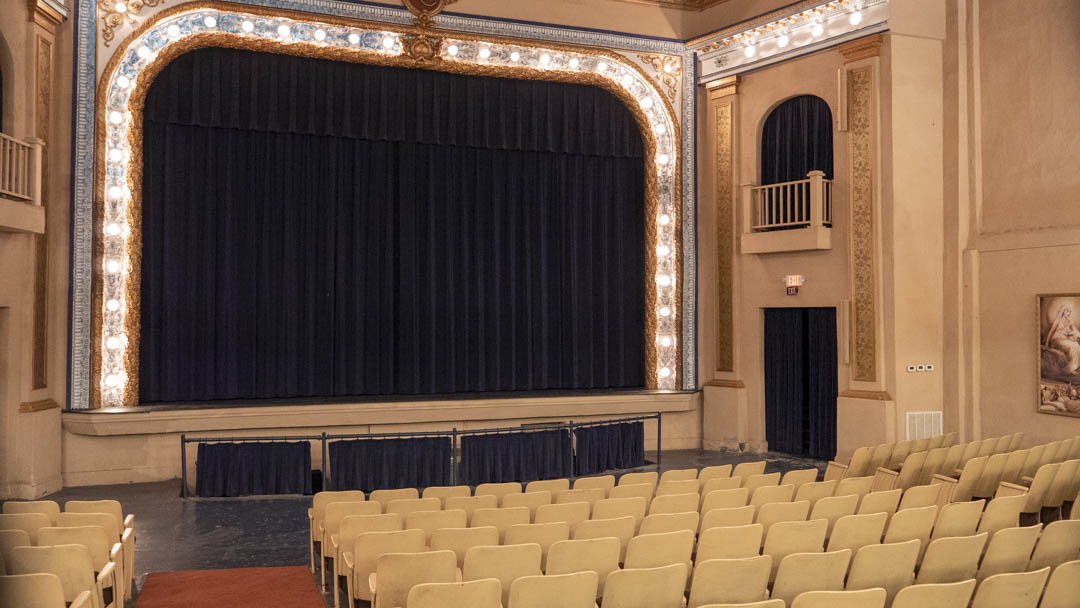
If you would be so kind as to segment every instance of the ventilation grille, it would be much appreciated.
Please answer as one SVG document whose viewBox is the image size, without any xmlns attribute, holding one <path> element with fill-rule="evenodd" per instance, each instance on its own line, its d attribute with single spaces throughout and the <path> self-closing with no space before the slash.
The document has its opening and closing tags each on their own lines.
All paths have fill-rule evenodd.
<svg viewBox="0 0 1080 608">
<path fill-rule="evenodd" d="M 943 433 L 943 413 L 940 411 L 918 411 L 918 412 L 907 412 L 907 439 L 910 440 L 934 437 Z"/>
</svg>

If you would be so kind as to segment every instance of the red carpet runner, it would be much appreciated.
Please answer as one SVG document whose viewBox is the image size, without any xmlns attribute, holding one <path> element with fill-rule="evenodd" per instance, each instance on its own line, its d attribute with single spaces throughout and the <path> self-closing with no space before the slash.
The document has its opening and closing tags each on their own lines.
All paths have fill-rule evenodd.
<svg viewBox="0 0 1080 608">
<path fill-rule="evenodd" d="M 307 567 L 252 568 L 191 571 L 157 572 L 149 574 L 138 596 L 135 608 L 324 608 L 324 602 Z"/>
</svg>

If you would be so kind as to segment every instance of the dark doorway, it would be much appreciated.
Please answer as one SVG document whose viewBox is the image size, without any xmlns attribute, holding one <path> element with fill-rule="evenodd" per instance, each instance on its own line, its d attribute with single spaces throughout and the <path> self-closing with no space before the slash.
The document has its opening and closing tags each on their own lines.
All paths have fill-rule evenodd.
<svg viewBox="0 0 1080 608">
<path fill-rule="evenodd" d="M 825 459 L 835 457 L 836 444 L 837 355 L 836 344 L 836 314 L 834 308 L 765 308 L 764 354 L 766 419 L 766 437 L 770 450 Z"/>
</svg>

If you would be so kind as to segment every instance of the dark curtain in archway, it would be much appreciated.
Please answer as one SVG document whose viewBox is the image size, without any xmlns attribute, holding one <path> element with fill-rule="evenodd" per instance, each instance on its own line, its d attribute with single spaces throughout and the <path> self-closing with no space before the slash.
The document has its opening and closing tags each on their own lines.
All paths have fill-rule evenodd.
<svg viewBox="0 0 1080 608">
<path fill-rule="evenodd" d="M 822 170 L 828 180 L 833 176 L 833 135 L 832 115 L 827 103 L 818 97 L 807 94 L 786 100 L 773 110 L 764 123 L 761 139 L 761 184 L 771 184 L 806 179 L 809 171 Z"/>
<path fill-rule="evenodd" d="M 164 69 L 151 86 L 145 106 L 140 394 L 143 403 L 232 399 L 639 387 L 644 386 L 644 153 L 639 129 L 629 111 L 610 93 L 588 86 L 467 76 L 221 49 L 203 49 L 180 57 Z"/>
</svg>

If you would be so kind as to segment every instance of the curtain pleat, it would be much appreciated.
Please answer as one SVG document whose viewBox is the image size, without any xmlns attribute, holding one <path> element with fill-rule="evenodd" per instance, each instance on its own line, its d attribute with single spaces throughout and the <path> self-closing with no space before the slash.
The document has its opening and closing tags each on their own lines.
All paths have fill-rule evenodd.
<svg viewBox="0 0 1080 608">
<path fill-rule="evenodd" d="M 311 450 L 309 442 L 244 442 L 240 443 L 198 443 L 196 466 L 196 495 L 202 497 L 230 497 L 256 495 L 289 494 L 311 494 Z"/>
<path fill-rule="evenodd" d="M 575 475 L 588 475 L 608 470 L 638 467 L 645 465 L 644 450 L 644 422 L 630 422 L 574 428 L 575 448 Z"/>
<path fill-rule="evenodd" d="M 460 470 L 462 483 L 473 486 L 480 483 L 526 481 L 566 477 L 571 475 L 570 438 L 568 430 L 558 430 L 484 434 L 463 436 L 460 441 L 461 457 Z"/>
<path fill-rule="evenodd" d="M 762 127 L 761 144 L 761 184 L 773 184 L 806 179 L 809 171 L 822 170 L 828 180 L 833 177 L 833 127 L 831 110 L 825 100 L 812 95 L 802 95 L 784 101 L 771 112 Z"/>
<path fill-rule="evenodd" d="M 836 457 L 836 428 L 838 387 L 836 341 L 836 314 L 834 308 L 812 308 L 807 310 L 807 377 L 812 380 L 808 383 L 807 398 L 807 417 L 810 431 L 806 453 L 816 459 L 830 459 Z"/>
<path fill-rule="evenodd" d="M 334 490 L 371 490 L 450 485 L 451 439 L 446 437 L 410 437 L 398 438 L 335 441 L 328 444 L 331 483 Z"/>
<path fill-rule="evenodd" d="M 766 410 L 766 437 L 770 450 L 796 454 L 804 454 L 804 442 L 803 435 L 806 422 L 804 407 L 808 380 L 807 376 L 805 334 L 806 330 L 805 310 L 796 308 L 765 308 L 764 362 Z"/>
<path fill-rule="evenodd" d="M 241 399 L 642 387 L 644 383 L 644 172 L 640 134 L 630 112 L 606 91 L 586 86 L 465 76 L 218 49 L 203 49 L 180 57 L 162 71 L 148 93 L 144 126 L 143 221 L 140 402 L 147 403 Z"/>
</svg>

